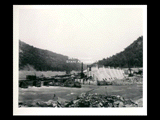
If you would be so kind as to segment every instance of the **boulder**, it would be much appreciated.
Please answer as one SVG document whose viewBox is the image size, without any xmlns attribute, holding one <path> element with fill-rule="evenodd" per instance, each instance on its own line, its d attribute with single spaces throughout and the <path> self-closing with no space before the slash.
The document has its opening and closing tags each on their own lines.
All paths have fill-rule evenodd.
<svg viewBox="0 0 160 120">
<path fill-rule="evenodd" d="M 56 103 L 52 103 L 53 108 L 54 107 L 57 107 L 57 103 L 55 102 Z"/>
<path fill-rule="evenodd" d="M 52 107 L 54 103 L 55 105 L 57 102 L 53 100 L 48 100 L 50 101 L 44 102 L 46 103 L 48 107 Z"/>
<path fill-rule="evenodd" d="M 114 107 L 113 103 L 108 103 L 108 107 Z"/>
<path fill-rule="evenodd" d="M 125 107 L 124 103 L 123 102 L 119 102 L 119 107 Z"/>
<path fill-rule="evenodd" d="M 123 98 L 122 96 L 118 99 L 124 102 L 125 101 L 124 96 Z"/>
<path fill-rule="evenodd" d="M 137 104 L 138 107 L 143 107 L 143 98 L 141 98 L 137 100 L 136 99 L 135 104 Z"/>
<path fill-rule="evenodd" d="M 65 102 L 64 105 L 64 107 L 69 107 L 70 103 L 69 105 L 69 102 Z"/>
<path fill-rule="evenodd" d="M 124 107 L 124 103 L 121 101 L 116 101 L 113 103 L 115 107 Z"/>
<path fill-rule="evenodd" d="M 62 105 L 62 104 L 57 101 L 57 106 L 55 107 L 60 107 L 61 109 Z"/>
<path fill-rule="evenodd" d="M 72 99 L 71 101 L 65 101 L 64 106 L 65 107 L 71 107 L 69 106 L 73 104 L 73 103 Z"/>
<path fill-rule="evenodd" d="M 115 96 L 118 98 L 116 99 L 120 99 L 121 96 L 119 95 Z"/>
<path fill-rule="evenodd" d="M 102 102 L 104 107 L 108 107 L 109 106 L 109 102 L 108 101 L 104 101 Z"/>
<path fill-rule="evenodd" d="M 101 102 L 97 105 L 100 107 L 104 107 L 102 103 Z"/>
<path fill-rule="evenodd" d="M 80 101 L 79 98 L 78 100 L 74 100 L 73 103 L 74 104 L 75 104 Z"/>
</svg>

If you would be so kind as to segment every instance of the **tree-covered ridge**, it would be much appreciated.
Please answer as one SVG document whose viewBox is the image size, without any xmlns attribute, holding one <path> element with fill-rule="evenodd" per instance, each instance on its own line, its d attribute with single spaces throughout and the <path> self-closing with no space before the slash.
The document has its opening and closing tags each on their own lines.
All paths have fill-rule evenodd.
<svg viewBox="0 0 160 120">
<path fill-rule="evenodd" d="M 78 63 L 79 60 L 78 59 L 74 59 L 74 61 L 78 61 L 75 63 L 67 63 L 66 61 L 68 60 L 68 56 L 63 55 L 55 53 L 50 51 L 37 48 L 29 45 L 19 40 L 19 70 L 23 70 L 26 66 L 32 66 L 35 70 L 42 71 L 52 70 L 53 71 L 64 71 L 79 70 L 81 69 L 81 65 L 82 64 Z"/>
<path fill-rule="evenodd" d="M 124 51 L 118 53 L 108 58 L 104 58 L 103 60 L 99 60 L 98 63 L 100 65 L 115 67 L 143 67 L 143 36 L 141 36 L 130 45 L 124 49 Z"/>
</svg>

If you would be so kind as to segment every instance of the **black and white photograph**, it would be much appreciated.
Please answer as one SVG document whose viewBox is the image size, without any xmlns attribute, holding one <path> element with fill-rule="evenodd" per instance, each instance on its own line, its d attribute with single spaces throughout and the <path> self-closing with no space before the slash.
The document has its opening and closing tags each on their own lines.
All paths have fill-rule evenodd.
<svg viewBox="0 0 160 120">
<path fill-rule="evenodd" d="M 16 115 L 147 115 L 147 50 L 147 5 L 13 5 L 13 114 Z"/>
</svg>

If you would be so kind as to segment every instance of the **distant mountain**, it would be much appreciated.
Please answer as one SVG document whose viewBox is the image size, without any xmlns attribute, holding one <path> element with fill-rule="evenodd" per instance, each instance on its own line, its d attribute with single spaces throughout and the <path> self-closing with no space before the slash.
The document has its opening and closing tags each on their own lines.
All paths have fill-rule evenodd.
<svg viewBox="0 0 160 120">
<path fill-rule="evenodd" d="M 48 51 L 50 50 L 45 50 L 38 48 L 34 47 L 19 40 L 19 70 L 29 70 L 46 71 L 50 70 L 53 71 L 66 71 L 77 70 L 81 70 L 81 64 L 78 59 L 71 59 L 73 60 L 68 59 L 68 56 L 62 55 L 54 52 Z M 84 67 L 85 68 L 86 68 L 85 64 Z"/>
<path fill-rule="evenodd" d="M 143 67 L 143 36 L 140 37 L 136 39 L 138 40 L 135 40 L 134 42 L 124 49 L 124 51 L 120 52 L 115 55 L 112 56 L 108 58 L 104 58 L 103 60 L 100 60 L 96 63 L 99 65 L 109 66 L 114 67 L 124 67 L 122 68 L 127 67 Z M 91 65 L 97 64 L 95 63 Z"/>
</svg>

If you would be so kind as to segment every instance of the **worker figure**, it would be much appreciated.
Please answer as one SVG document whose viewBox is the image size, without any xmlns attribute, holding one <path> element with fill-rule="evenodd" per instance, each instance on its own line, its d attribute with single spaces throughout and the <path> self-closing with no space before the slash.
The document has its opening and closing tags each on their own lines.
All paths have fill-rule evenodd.
<svg viewBox="0 0 160 120">
<path fill-rule="evenodd" d="M 58 98 L 54 93 L 53 98 L 53 100 L 56 101 L 58 100 Z"/>
</svg>

